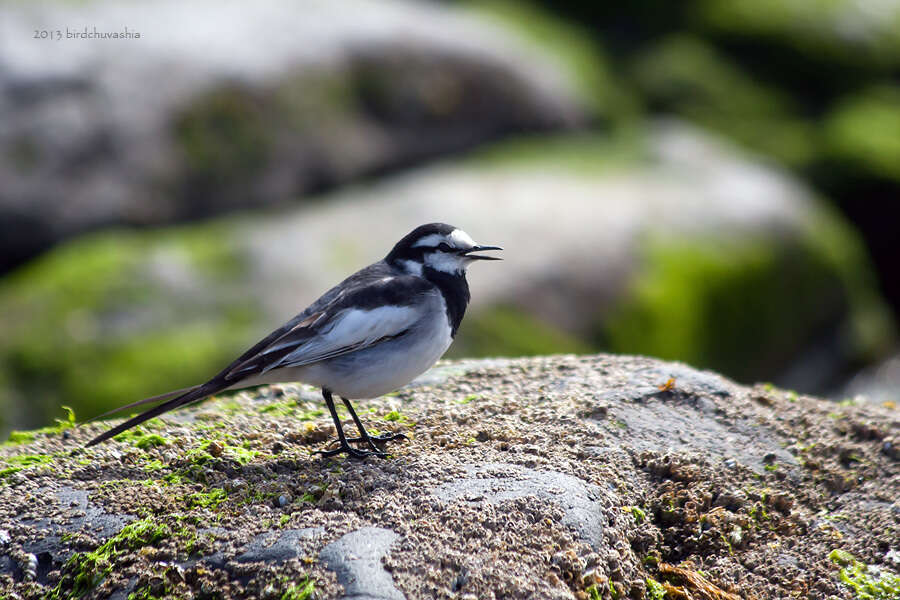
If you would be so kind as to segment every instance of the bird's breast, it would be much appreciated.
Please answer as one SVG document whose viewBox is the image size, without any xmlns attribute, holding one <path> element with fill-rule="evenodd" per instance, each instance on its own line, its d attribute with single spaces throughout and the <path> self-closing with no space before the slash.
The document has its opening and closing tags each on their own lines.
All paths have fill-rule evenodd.
<svg viewBox="0 0 900 600">
<path fill-rule="evenodd" d="M 368 348 L 302 367 L 302 376 L 298 378 L 310 384 L 326 387 L 336 394 L 350 399 L 359 398 L 373 398 L 399 389 L 430 368 L 446 351 L 452 342 L 452 331 L 441 296 L 435 294 L 436 306 L 403 335 Z"/>
</svg>

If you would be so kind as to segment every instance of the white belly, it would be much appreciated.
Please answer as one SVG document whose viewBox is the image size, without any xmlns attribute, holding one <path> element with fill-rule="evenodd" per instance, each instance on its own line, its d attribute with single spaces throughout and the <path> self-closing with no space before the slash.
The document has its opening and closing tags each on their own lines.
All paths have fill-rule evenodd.
<svg viewBox="0 0 900 600">
<path fill-rule="evenodd" d="M 275 369 L 260 376 L 241 381 L 235 388 L 276 382 L 301 381 L 315 386 L 328 388 L 335 394 L 349 399 L 377 397 L 402 387 L 430 368 L 446 351 L 452 342 L 451 331 L 444 312 L 443 299 L 437 295 L 441 305 L 439 314 L 441 318 L 419 323 L 403 336 L 365 349 L 300 367 Z"/>
</svg>

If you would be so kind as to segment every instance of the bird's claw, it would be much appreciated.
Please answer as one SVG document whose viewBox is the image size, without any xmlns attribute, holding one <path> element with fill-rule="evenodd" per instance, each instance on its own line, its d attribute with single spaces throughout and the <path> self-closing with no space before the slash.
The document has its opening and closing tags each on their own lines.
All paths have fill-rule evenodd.
<svg viewBox="0 0 900 600">
<path fill-rule="evenodd" d="M 402 433 L 388 433 L 377 435 L 372 435 L 367 433 L 365 436 L 350 438 L 346 438 L 345 442 L 340 447 L 333 450 L 320 450 L 315 452 L 323 457 L 330 457 L 338 454 L 345 453 L 352 457 L 361 459 L 370 456 L 376 456 L 382 458 L 386 458 L 388 454 L 375 444 L 384 444 L 390 441 L 399 440 L 408 440 L 407 436 Z M 363 450 L 351 447 L 348 443 L 359 443 L 364 441 L 372 450 Z M 331 446 L 337 443 L 341 443 L 341 439 L 334 439 L 327 446 Z"/>
<path fill-rule="evenodd" d="M 367 434 L 367 436 L 356 437 L 347 439 L 348 442 L 370 442 L 382 444 L 390 441 L 399 440 L 408 440 L 407 436 L 402 433 L 386 433 L 378 435 Z"/>
<path fill-rule="evenodd" d="M 370 456 L 375 456 L 381 458 L 386 458 L 388 454 L 380 450 L 362 450 L 351 447 L 349 444 L 342 444 L 339 448 L 332 450 L 319 450 L 314 452 L 324 458 L 331 457 L 343 453 L 345 453 L 352 458 L 364 459 Z"/>
</svg>

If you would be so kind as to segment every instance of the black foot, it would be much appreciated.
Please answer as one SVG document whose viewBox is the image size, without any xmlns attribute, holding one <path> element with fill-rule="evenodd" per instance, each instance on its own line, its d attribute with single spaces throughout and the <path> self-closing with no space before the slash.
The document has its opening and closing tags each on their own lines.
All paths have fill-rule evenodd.
<svg viewBox="0 0 900 600">
<path fill-rule="evenodd" d="M 347 439 L 348 442 L 369 442 L 369 441 L 380 444 L 383 444 L 390 441 L 399 440 L 408 440 L 407 436 L 402 433 L 387 433 L 378 435 L 367 434 L 367 437 L 356 437 Z"/>
<path fill-rule="evenodd" d="M 335 456 L 344 453 L 353 458 L 364 459 L 370 456 L 375 456 L 381 458 L 385 458 L 388 456 L 385 452 L 378 450 L 362 450 L 351 447 L 349 444 L 345 443 L 338 448 L 333 450 L 319 450 L 315 452 L 324 458 Z"/>
</svg>

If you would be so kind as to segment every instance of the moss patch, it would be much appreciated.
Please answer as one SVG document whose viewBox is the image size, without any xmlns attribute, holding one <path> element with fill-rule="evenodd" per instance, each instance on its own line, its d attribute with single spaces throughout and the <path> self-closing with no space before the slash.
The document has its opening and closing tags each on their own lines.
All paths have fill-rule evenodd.
<svg viewBox="0 0 900 600">
<path fill-rule="evenodd" d="M 600 176 L 616 170 L 631 167 L 644 156 L 643 137 L 639 127 L 623 127 L 608 135 L 589 133 L 562 135 L 523 136 L 485 147 L 468 155 L 462 162 L 467 166 L 491 169 L 539 169 L 543 171 L 556 170 L 581 176 Z"/>
<path fill-rule="evenodd" d="M 121 442 L 128 443 L 137 448 L 145 450 L 154 447 L 167 445 L 167 440 L 158 434 L 145 432 L 141 427 L 136 428 L 126 431 L 114 437 L 113 439 Z"/>
<path fill-rule="evenodd" d="M 647 98 L 651 108 L 671 111 L 684 116 L 704 126 L 723 133 L 754 149 L 776 158 L 789 165 L 805 165 L 815 157 L 817 148 L 812 125 L 801 119 L 789 96 L 750 78 L 742 69 L 701 39 L 685 35 L 675 35 L 645 50 L 630 64 L 632 76 Z"/>
<path fill-rule="evenodd" d="M 500 355 L 515 356 L 536 355 L 544 353 L 582 353 L 590 351 L 590 345 L 574 336 L 551 326 L 518 308 L 507 306 L 496 306 L 467 317 L 451 350 L 450 356 L 496 356 Z"/>
<path fill-rule="evenodd" d="M 864 68 L 885 67 L 900 64 L 900 12 L 890 4 L 883 5 L 882 10 L 870 10 L 849 0 L 794 0 L 787 2 L 780 0 L 703 0 L 693 4 L 696 19 L 723 34 L 733 36 L 758 37 L 768 42 L 795 48 L 817 59 L 840 64 L 857 64 Z"/>
<path fill-rule="evenodd" d="M 202 508 L 213 509 L 217 508 L 220 504 L 226 500 L 227 494 L 224 489 L 216 488 L 206 492 L 196 492 L 187 497 L 187 503 L 189 508 L 197 507 Z"/>
<path fill-rule="evenodd" d="M 112 570 L 116 559 L 128 551 L 151 545 L 169 536 L 169 530 L 167 526 L 146 518 L 129 523 L 116 535 L 92 552 L 77 553 L 70 558 L 63 568 L 62 578 L 57 586 L 46 596 L 46 600 L 56 600 L 64 598 L 80 598 L 95 589 Z"/>
<path fill-rule="evenodd" d="M 645 354 L 686 361 L 694 365 L 719 370 L 744 381 L 756 380 L 777 369 L 839 315 L 848 315 L 842 334 L 850 356 L 860 359 L 868 352 L 878 352 L 890 343 L 892 329 L 886 310 L 877 299 L 867 275 L 867 263 L 856 238 L 835 220 L 823 214 L 800 239 L 791 242 L 777 238 L 743 239 L 712 239 L 688 241 L 664 235 L 650 236 L 642 248 L 642 262 L 619 306 L 600 321 L 601 340 L 615 352 Z"/>
<path fill-rule="evenodd" d="M 847 162 L 867 174 L 900 182 L 900 87 L 887 85 L 870 88 L 839 102 L 825 120 L 825 134 L 829 150 L 834 157 Z"/>
<path fill-rule="evenodd" d="M 555 57 L 557 63 L 568 78 L 584 106 L 593 110 L 594 116 L 615 120 L 632 117 L 637 114 L 637 101 L 613 75 L 605 54 L 589 31 L 571 22 L 559 18 L 528 1 L 497 0 L 471 0 L 465 4 L 482 18 L 491 19 L 509 28 L 523 39 L 543 50 L 545 56 Z"/>
<path fill-rule="evenodd" d="M 864 600 L 893 600 L 900 599 L 900 577 L 889 572 L 871 568 L 864 563 L 856 559 L 847 552 L 836 549 L 829 554 L 829 559 L 840 567 L 839 576 L 841 582 L 854 591 L 857 599 Z"/>
<path fill-rule="evenodd" d="M 214 372 L 246 344 L 251 326 L 257 316 L 247 296 L 228 293 L 228 286 L 243 270 L 241 259 L 230 245 L 226 244 L 227 226 L 215 225 L 158 232 L 134 233 L 116 231 L 87 236 L 60 247 L 6 277 L 0 284 L 0 311 L 5 317 L 0 325 L 0 407 L 17 405 L 29 407 L 31 423 L 47 422 L 63 403 L 74 405 L 80 414 L 95 415 L 123 403 L 158 391 L 161 380 L 175 388 L 195 382 L 202 374 Z M 200 293 L 207 282 L 222 292 L 212 296 Z M 5 412 L 0 409 L 0 429 Z"/>
</svg>

